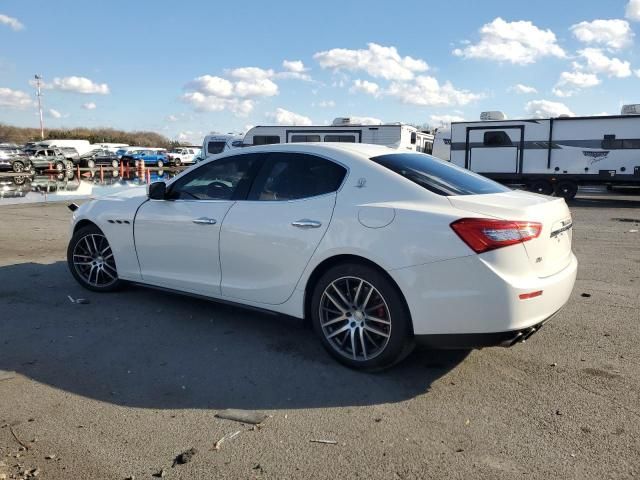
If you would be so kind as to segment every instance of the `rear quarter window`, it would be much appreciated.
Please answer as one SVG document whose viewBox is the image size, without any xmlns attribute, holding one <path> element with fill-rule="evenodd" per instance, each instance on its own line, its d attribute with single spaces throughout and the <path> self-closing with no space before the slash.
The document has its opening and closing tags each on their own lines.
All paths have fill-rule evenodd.
<svg viewBox="0 0 640 480">
<path fill-rule="evenodd" d="M 492 180 L 452 164 L 421 153 L 399 153 L 395 154 L 388 154 L 370 158 L 376 163 L 436 194 L 444 196 L 490 194 L 510 191 L 510 189 Z"/>
</svg>

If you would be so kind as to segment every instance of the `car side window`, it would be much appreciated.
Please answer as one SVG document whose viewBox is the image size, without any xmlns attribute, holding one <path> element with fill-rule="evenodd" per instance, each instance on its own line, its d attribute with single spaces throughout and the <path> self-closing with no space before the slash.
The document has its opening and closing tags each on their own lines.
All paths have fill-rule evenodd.
<svg viewBox="0 0 640 480">
<path fill-rule="evenodd" d="M 213 161 L 203 165 L 173 183 L 170 188 L 169 198 L 173 200 L 228 200 L 245 198 L 249 189 L 254 172 L 254 167 L 262 156 L 258 154 L 244 154 Z"/>
<path fill-rule="evenodd" d="M 343 166 L 326 159 L 307 154 L 291 153 L 271 153 L 256 179 L 249 195 L 249 200 L 270 201 L 286 201 L 312 197 L 334 192 L 340 187 L 346 174 L 346 170 Z"/>
</svg>

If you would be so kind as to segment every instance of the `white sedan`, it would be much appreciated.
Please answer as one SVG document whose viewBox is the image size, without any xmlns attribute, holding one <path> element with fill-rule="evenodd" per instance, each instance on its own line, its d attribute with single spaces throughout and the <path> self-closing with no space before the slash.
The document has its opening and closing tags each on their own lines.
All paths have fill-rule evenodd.
<svg viewBox="0 0 640 480">
<path fill-rule="evenodd" d="M 575 282 L 577 261 L 571 250 L 572 219 L 564 200 L 510 189 L 478 175 L 428 155 L 363 144 L 288 144 L 253 147 L 232 151 L 192 167 L 170 181 L 150 184 L 147 194 L 137 189 L 86 203 L 74 211 L 67 257 L 71 273 L 84 288 L 105 293 L 132 282 L 286 314 L 310 321 L 327 350 L 342 363 L 355 368 L 373 370 L 389 367 L 406 356 L 417 341 L 440 348 L 469 348 L 513 344 L 532 335 L 567 302 Z"/>
</svg>

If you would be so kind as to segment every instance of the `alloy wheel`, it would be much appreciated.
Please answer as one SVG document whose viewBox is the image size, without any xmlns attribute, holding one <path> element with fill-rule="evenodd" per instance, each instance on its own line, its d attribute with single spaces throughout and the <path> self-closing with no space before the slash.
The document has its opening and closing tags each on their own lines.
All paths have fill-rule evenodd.
<svg viewBox="0 0 640 480">
<path fill-rule="evenodd" d="M 341 355 L 351 360 L 362 361 L 370 360 L 376 357 L 384 351 L 390 339 L 392 325 L 390 311 L 386 301 L 379 291 L 370 283 L 361 278 L 350 276 L 336 279 L 327 286 L 322 295 L 319 308 L 320 324 L 323 334 L 333 349 Z"/>
<path fill-rule="evenodd" d="M 72 259 L 75 270 L 79 276 L 89 285 L 96 287 L 107 287 L 113 284 L 118 280 L 115 262 L 111 248 L 107 240 L 103 235 L 96 233 L 91 233 L 79 238 L 74 247 Z"/>
</svg>

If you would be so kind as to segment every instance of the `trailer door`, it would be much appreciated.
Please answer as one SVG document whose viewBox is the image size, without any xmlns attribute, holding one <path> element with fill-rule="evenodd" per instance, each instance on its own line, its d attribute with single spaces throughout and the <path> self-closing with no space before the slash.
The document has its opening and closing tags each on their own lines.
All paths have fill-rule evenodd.
<svg viewBox="0 0 640 480">
<path fill-rule="evenodd" d="M 524 126 L 506 128 L 500 127 L 468 127 L 467 132 L 467 157 L 465 163 L 466 168 L 479 173 L 518 173 L 522 152 L 524 132 Z"/>
</svg>

